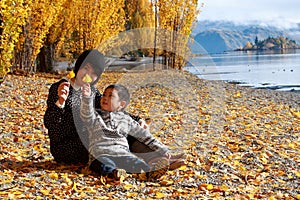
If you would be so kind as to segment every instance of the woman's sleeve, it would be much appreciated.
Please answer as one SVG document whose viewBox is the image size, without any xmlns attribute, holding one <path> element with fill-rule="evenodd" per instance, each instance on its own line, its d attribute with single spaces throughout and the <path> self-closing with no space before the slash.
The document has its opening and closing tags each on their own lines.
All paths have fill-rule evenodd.
<svg viewBox="0 0 300 200">
<path fill-rule="evenodd" d="M 49 90 L 49 92 L 47 102 L 47 108 L 45 112 L 44 119 L 44 124 L 47 129 L 53 129 L 57 128 L 60 124 L 62 116 L 64 112 L 64 109 L 57 106 L 56 103 L 58 99 L 57 91 L 58 87 L 61 82 L 56 83 L 52 84 Z"/>
</svg>

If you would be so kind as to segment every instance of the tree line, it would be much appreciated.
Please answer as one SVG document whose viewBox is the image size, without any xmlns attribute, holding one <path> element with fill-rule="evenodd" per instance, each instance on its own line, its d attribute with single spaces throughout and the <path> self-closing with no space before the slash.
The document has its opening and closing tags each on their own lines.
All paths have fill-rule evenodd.
<svg viewBox="0 0 300 200">
<path fill-rule="evenodd" d="M 0 5 L 0 38 L 1 42 L 0 51 L 0 76 L 3 76 L 10 71 L 22 70 L 26 73 L 33 73 L 38 71 L 46 72 L 52 69 L 55 60 L 62 58 L 69 60 L 75 59 L 80 53 L 87 49 L 94 48 L 98 48 L 104 55 L 109 56 L 114 54 L 118 55 L 129 50 L 138 51 L 148 55 L 156 54 L 162 56 L 165 64 L 173 68 L 181 69 L 184 65 L 184 56 L 188 50 L 189 36 L 193 28 L 193 24 L 199 11 L 197 8 L 197 0 L 78 0 L 1 0 Z M 137 45 L 127 49 L 121 43 L 125 44 L 129 34 L 124 34 L 124 38 L 117 40 L 112 39 L 129 30 L 134 30 L 135 37 L 134 41 L 149 42 L 149 37 L 154 45 Z M 156 30 L 154 31 L 144 31 L 146 30 Z"/>
<path fill-rule="evenodd" d="M 253 44 L 249 41 L 247 42 L 245 46 L 237 49 L 235 49 L 239 51 L 256 50 L 273 50 L 292 49 L 299 49 L 300 47 L 300 45 L 297 44 L 295 40 L 291 40 L 286 37 L 282 36 L 276 37 L 277 38 L 271 37 L 266 38 L 268 39 L 258 40 L 258 39 L 257 35 L 256 37 Z"/>
</svg>

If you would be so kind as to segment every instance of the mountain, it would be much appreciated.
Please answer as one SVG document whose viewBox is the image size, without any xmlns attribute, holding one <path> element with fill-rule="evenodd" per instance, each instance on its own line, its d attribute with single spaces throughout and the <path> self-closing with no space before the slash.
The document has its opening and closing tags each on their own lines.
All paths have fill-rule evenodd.
<svg viewBox="0 0 300 200">
<path fill-rule="evenodd" d="M 196 43 L 202 47 L 207 53 L 223 53 L 224 51 L 228 51 L 240 48 L 244 46 L 248 41 L 254 43 L 256 36 L 259 40 L 263 40 L 269 37 L 276 37 L 283 36 L 296 41 L 296 43 L 300 44 L 300 24 L 296 27 L 289 29 L 281 29 L 271 26 L 262 25 L 256 24 L 236 24 L 232 22 L 224 21 L 201 21 L 195 28 L 192 34 L 194 38 Z"/>
</svg>

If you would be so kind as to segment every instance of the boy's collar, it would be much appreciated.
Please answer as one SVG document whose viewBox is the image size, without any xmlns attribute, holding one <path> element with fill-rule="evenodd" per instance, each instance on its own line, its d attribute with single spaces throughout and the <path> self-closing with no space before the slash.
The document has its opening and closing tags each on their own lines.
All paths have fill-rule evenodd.
<svg viewBox="0 0 300 200">
<path fill-rule="evenodd" d="M 99 108 L 94 109 L 98 112 L 105 113 L 122 113 L 125 111 L 106 111 L 100 108 Z"/>
</svg>

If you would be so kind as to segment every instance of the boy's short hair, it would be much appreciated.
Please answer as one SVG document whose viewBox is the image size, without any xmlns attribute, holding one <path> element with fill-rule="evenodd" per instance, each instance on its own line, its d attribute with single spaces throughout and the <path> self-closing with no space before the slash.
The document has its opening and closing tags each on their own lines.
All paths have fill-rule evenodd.
<svg viewBox="0 0 300 200">
<path fill-rule="evenodd" d="M 121 101 L 125 101 L 126 103 L 125 108 L 124 106 L 124 110 L 128 105 L 130 101 L 130 94 L 127 88 L 124 86 L 120 84 L 111 84 L 113 85 L 109 85 L 108 88 L 107 86 L 105 90 L 111 88 L 111 89 L 115 89 L 118 93 L 118 95 Z"/>
</svg>

